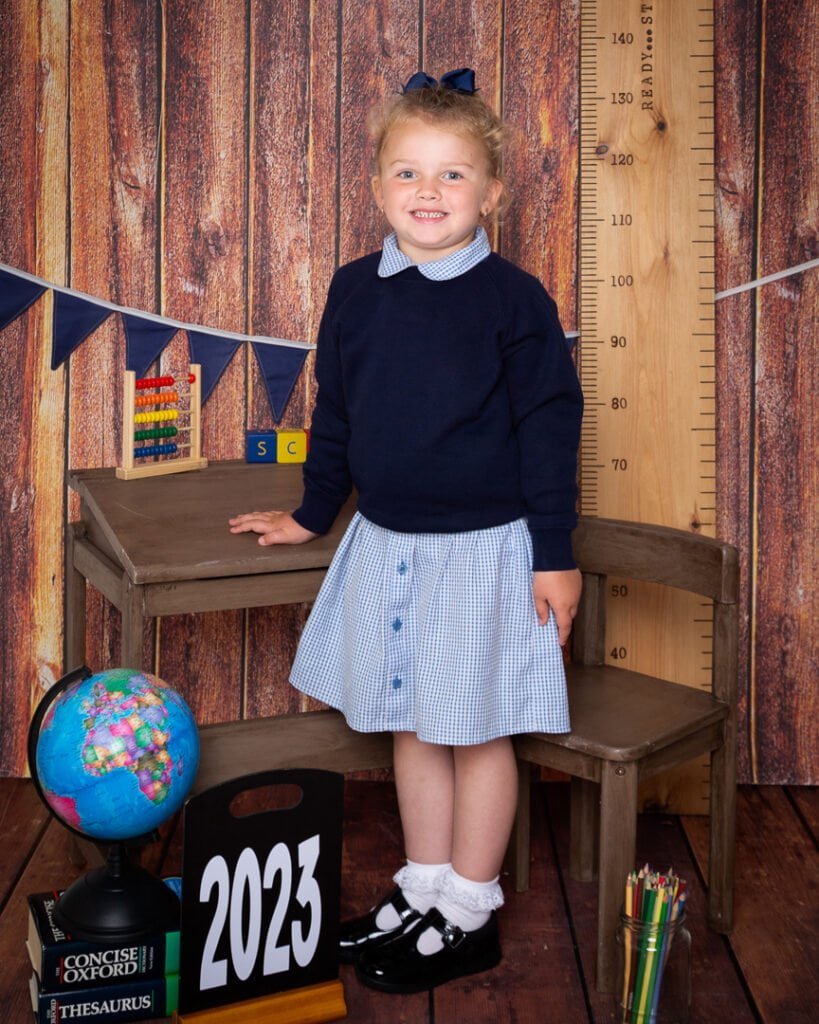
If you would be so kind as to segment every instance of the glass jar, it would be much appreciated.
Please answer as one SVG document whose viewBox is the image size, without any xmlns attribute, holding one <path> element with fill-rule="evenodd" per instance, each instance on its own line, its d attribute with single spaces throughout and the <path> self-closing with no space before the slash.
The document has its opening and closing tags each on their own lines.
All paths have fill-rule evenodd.
<svg viewBox="0 0 819 1024">
<path fill-rule="evenodd" d="M 678 919 L 662 924 L 653 924 L 622 914 L 617 934 L 616 1020 L 620 1024 L 689 1024 L 691 1004 L 691 940 L 683 913 Z"/>
</svg>

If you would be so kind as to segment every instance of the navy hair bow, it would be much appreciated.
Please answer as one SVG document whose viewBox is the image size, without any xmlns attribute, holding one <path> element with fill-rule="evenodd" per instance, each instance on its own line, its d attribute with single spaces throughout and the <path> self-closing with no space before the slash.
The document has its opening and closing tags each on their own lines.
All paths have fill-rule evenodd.
<svg viewBox="0 0 819 1024">
<path fill-rule="evenodd" d="M 475 71 L 470 68 L 462 68 L 447 72 L 440 78 L 440 83 L 434 78 L 421 71 L 414 73 L 403 87 L 403 93 L 428 88 L 435 88 L 439 83 L 442 88 L 466 94 L 473 94 L 477 91 L 475 87 Z"/>
</svg>

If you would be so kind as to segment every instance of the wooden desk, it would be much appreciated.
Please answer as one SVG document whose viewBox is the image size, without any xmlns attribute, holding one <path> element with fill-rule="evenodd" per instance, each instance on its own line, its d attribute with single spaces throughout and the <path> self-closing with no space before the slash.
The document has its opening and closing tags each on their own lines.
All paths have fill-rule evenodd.
<svg viewBox="0 0 819 1024">
<path fill-rule="evenodd" d="M 354 508 L 354 500 L 346 505 L 329 534 L 303 545 L 260 548 L 255 534 L 230 534 L 227 520 L 235 514 L 256 509 L 292 509 L 300 503 L 302 492 L 301 465 L 257 465 L 230 461 L 210 464 L 201 471 L 124 481 L 116 478 L 113 469 L 80 470 L 69 474 L 69 484 L 81 496 L 80 521 L 70 524 L 67 536 L 66 670 L 85 663 L 85 603 L 87 582 L 100 591 L 122 613 L 122 665 L 142 669 L 143 620 L 156 616 L 242 608 L 313 600 Z M 389 767 L 393 758 L 389 733 L 353 733 L 337 711 L 317 711 L 200 727 L 201 753 L 195 792 L 246 773 L 275 768 L 312 767 L 347 772 Z"/>
<path fill-rule="evenodd" d="M 257 509 L 292 509 L 300 503 L 302 492 L 302 466 L 248 464 L 242 461 L 212 463 L 200 471 L 125 481 L 116 479 L 113 469 L 78 470 L 69 474 L 69 485 L 81 496 L 80 520 L 68 526 L 66 562 L 66 670 L 85 662 L 86 584 L 90 583 L 118 609 L 122 616 L 121 665 L 143 669 L 142 639 L 144 619 L 161 616 L 312 601 L 355 506 L 350 501 L 328 534 L 305 545 L 262 548 L 251 534 L 231 535 L 227 519 L 236 514 Z"/>
</svg>

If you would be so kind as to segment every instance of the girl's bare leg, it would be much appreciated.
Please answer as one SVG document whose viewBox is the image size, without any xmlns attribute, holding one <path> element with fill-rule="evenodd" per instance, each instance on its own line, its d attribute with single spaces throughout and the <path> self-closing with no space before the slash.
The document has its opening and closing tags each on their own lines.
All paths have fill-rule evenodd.
<svg viewBox="0 0 819 1024">
<path fill-rule="evenodd" d="M 447 864 L 452 858 L 453 819 L 455 778 L 452 747 L 421 742 L 413 732 L 399 732 L 394 734 L 394 770 L 406 855 L 409 860 L 422 864 Z"/>
<path fill-rule="evenodd" d="M 479 745 L 453 748 L 455 782 L 454 789 L 452 864 L 454 870 L 465 878 L 484 883 L 496 878 L 500 871 L 514 820 L 517 800 L 517 767 L 511 740 L 504 737 Z"/>
<path fill-rule="evenodd" d="M 450 747 L 420 742 L 414 733 L 394 733 L 394 757 L 396 784 L 407 858 L 418 863 L 452 863 L 455 870 L 464 877 L 476 881 L 489 881 L 499 874 L 514 819 L 517 799 L 517 768 L 511 740 L 505 737 L 479 745 Z"/>
</svg>

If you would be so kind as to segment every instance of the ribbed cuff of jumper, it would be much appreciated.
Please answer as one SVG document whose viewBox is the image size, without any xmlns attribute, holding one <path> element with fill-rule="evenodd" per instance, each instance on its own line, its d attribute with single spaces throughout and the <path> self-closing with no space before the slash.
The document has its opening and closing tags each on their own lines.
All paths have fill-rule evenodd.
<svg viewBox="0 0 819 1024">
<path fill-rule="evenodd" d="M 533 571 L 556 571 L 567 570 L 577 568 L 573 555 L 571 541 L 571 531 L 562 529 L 537 529 L 530 530 L 533 548 L 533 560 L 532 565 Z"/>
<path fill-rule="evenodd" d="M 343 503 L 331 500 L 315 492 L 305 491 L 302 503 L 292 514 L 292 518 L 306 529 L 318 534 L 324 534 L 329 531 L 342 507 Z"/>
</svg>

